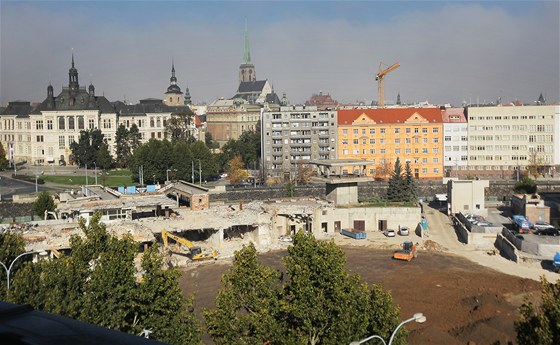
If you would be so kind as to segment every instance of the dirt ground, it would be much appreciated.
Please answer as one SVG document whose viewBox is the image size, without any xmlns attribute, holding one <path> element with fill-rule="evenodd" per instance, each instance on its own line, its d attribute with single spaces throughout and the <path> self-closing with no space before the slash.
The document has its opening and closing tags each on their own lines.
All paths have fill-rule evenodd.
<svg viewBox="0 0 560 345">
<path fill-rule="evenodd" d="M 418 258 L 410 262 L 392 260 L 392 250 L 361 247 L 342 246 L 347 256 L 347 266 L 353 272 L 359 273 L 366 283 L 379 283 L 392 292 L 394 301 L 401 309 L 401 319 L 409 318 L 416 312 L 422 312 L 428 318 L 424 324 L 408 323 L 407 328 L 411 331 L 408 338 L 409 344 L 436 344 L 449 345 L 470 343 L 478 345 L 500 343 L 505 345 L 509 342 L 515 344 L 514 322 L 518 317 L 517 309 L 526 296 L 534 300 L 540 295 L 540 285 L 537 281 L 509 275 L 481 266 L 457 255 L 442 253 L 435 248 L 430 250 L 429 246 L 419 252 Z M 185 296 L 195 293 L 195 311 L 201 315 L 203 308 L 213 308 L 216 294 L 221 285 L 220 280 L 221 276 L 230 266 L 230 261 L 218 261 L 184 268 L 181 280 L 181 287 Z M 262 263 L 282 270 L 282 256 L 286 255 L 285 249 L 261 254 Z M 205 343 L 211 343 L 210 338 L 204 337 Z"/>
</svg>

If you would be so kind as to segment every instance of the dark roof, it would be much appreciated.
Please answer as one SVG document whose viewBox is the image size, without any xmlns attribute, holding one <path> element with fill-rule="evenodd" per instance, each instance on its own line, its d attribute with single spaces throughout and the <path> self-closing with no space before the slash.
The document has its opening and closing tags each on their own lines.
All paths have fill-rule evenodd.
<svg viewBox="0 0 560 345">
<path fill-rule="evenodd" d="M 152 345 L 165 343 L 94 325 L 68 318 L 35 310 L 27 305 L 17 305 L 0 301 L 0 344 L 36 344 L 40 345 L 99 344 L 141 344 Z"/>
<path fill-rule="evenodd" d="M 31 106 L 30 102 L 24 101 L 11 101 L 13 102 L 9 102 L 7 107 L 5 108 L 3 112 L 0 112 L 0 114 L 5 115 L 16 115 L 16 117 L 28 117 L 28 116 L 33 110 L 33 106 Z"/>
<path fill-rule="evenodd" d="M 141 100 L 138 104 L 129 105 L 119 101 L 113 103 L 116 110 L 121 116 L 144 115 L 147 113 L 181 113 L 185 112 L 193 114 L 191 110 L 188 106 L 169 106 L 163 103 L 162 99 L 149 98 Z"/>
<path fill-rule="evenodd" d="M 260 80 L 262 81 L 241 82 L 239 85 L 237 93 L 258 92 L 262 92 L 263 89 L 267 81 L 268 80 Z"/>
<path fill-rule="evenodd" d="M 179 86 L 177 85 L 173 85 L 172 83 L 167 89 L 167 90 L 166 94 L 171 93 L 178 94 L 182 94 L 182 92 Z"/>
<path fill-rule="evenodd" d="M 42 111 L 67 110 L 99 110 L 103 113 L 114 113 L 115 109 L 105 96 L 91 96 L 84 87 L 80 87 L 77 91 L 72 91 L 67 87 L 63 87 L 63 89 L 57 97 L 53 97 L 54 101 L 54 107 L 51 106 L 47 97 L 33 112 L 33 114 L 38 114 Z"/>
<path fill-rule="evenodd" d="M 280 104 L 280 100 L 276 93 L 273 92 L 266 95 L 265 102 L 271 104 Z"/>
</svg>

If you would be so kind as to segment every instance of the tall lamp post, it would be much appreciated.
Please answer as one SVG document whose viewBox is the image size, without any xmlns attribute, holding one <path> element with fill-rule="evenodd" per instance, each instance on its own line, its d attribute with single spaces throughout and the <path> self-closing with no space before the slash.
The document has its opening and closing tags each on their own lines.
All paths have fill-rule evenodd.
<svg viewBox="0 0 560 345">
<path fill-rule="evenodd" d="M 4 268 L 6 272 L 7 282 L 7 291 L 9 291 L 10 287 L 10 274 L 14 264 L 20 257 L 31 254 L 39 253 L 39 255 L 44 256 L 48 254 L 46 251 L 36 252 L 38 251 L 35 251 L 31 252 L 26 252 L 19 255 L 13 260 L 9 266 L 8 268 L 4 263 L 0 262 L 0 265 Z"/>
<path fill-rule="evenodd" d="M 396 327 L 391 336 L 388 343 L 385 342 L 383 338 L 377 335 L 375 335 L 365 338 L 361 340 L 350 343 L 350 345 L 358 345 L 366 342 L 372 339 L 379 339 L 385 345 L 391 345 L 399 329 L 405 324 L 414 321 L 418 323 L 422 323 L 426 321 L 427 320 L 423 313 L 415 313 L 412 317 L 408 319 L 403 321 Z"/>
<path fill-rule="evenodd" d="M 97 173 L 97 169 L 96 162 L 93 162 L 93 163 L 95 167 L 94 173 L 95 175 L 95 184 L 98 185 Z"/>
</svg>

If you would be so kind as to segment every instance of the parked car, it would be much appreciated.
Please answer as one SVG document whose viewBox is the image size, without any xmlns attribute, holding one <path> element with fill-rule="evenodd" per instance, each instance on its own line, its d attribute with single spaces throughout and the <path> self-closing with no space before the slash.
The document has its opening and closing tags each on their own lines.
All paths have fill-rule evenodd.
<svg viewBox="0 0 560 345">
<path fill-rule="evenodd" d="M 384 236 L 391 237 L 395 237 L 395 231 L 391 229 L 386 229 L 384 233 L 386 235 Z"/>
<path fill-rule="evenodd" d="M 538 235 L 557 236 L 559 236 L 560 234 L 560 230 L 555 228 L 551 226 L 551 227 L 536 229 L 533 232 L 533 234 Z"/>
<path fill-rule="evenodd" d="M 534 224 L 534 228 L 535 230 L 539 230 L 550 229 L 550 228 L 554 229 L 555 228 L 551 225 L 545 222 L 539 222 L 539 221 Z"/>
<path fill-rule="evenodd" d="M 407 227 L 400 227 L 399 230 L 399 235 L 404 236 L 408 236 L 409 234 L 409 228 Z"/>
</svg>

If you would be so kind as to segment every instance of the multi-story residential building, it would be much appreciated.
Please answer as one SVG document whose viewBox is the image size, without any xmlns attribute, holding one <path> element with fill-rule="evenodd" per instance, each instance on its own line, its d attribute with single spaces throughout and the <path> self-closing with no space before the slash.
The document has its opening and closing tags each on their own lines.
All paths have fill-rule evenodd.
<svg viewBox="0 0 560 345">
<path fill-rule="evenodd" d="M 443 177 L 443 130 L 442 115 L 439 108 L 389 108 L 385 109 L 366 109 L 338 110 L 338 159 L 351 159 L 374 161 L 375 167 L 366 171 L 366 175 L 378 178 L 388 178 L 398 156 L 404 168 L 405 163 L 409 161 L 414 176 L 419 179 L 434 179 Z M 346 173 L 354 173 L 347 169 Z"/>
<path fill-rule="evenodd" d="M 55 97 L 52 85 L 47 86 L 47 98 L 37 106 L 32 106 L 30 102 L 20 101 L 10 102 L 0 115 L 0 140 L 5 147 L 8 158 L 15 163 L 25 161 L 31 164 L 72 164 L 70 146 L 72 142 L 77 141 L 81 130 L 100 129 L 113 153 L 116 129 L 121 122 L 129 129 L 133 123 L 137 125 L 144 140 L 165 138 L 165 128 L 166 120 L 178 113 L 193 114 L 187 106 L 166 106 L 161 99 L 146 99 L 135 105 L 127 105 L 121 102 L 112 103 L 103 96 L 95 96 L 95 88 L 91 83 L 87 90 L 79 85 L 77 70 L 72 56 L 68 87 L 63 87 L 59 95 Z M 195 117 L 190 129 L 197 138 L 203 138 L 196 124 L 202 125 Z"/>
<path fill-rule="evenodd" d="M 314 106 L 281 106 L 279 110 L 263 111 L 261 122 L 261 162 L 264 176 L 268 182 L 277 181 L 293 178 L 297 172 L 298 164 L 302 164 L 311 160 L 336 159 L 336 142 L 337 130 L 336 111 L 320 111 Z"/>
<path fill-rule="evenodd" d="M 468 127 L 464 108 L 447 108 L 442 111 L 443 121 L 444 148 L 443 146 L 445 177 L 462 177 L 468 173 L 466 169 L 468 158 Z"/>
<path fill-rule="evenodd" d="M 543 174 L 557 175 L 560 164 L 560 105 L 541 105 L 539 106 L 509 106 L 473 107 L 468 109 L 468 170 L 471 175 L 483 178 L 509 178 L 514 177 L 519 169 L 524 170 L 530 165 L 538 165 Z"/>
<path fill-rule="evenodd" d="M 206 107 L 206 116 L 207 130 L 212 136 L 213 140 L 222 145 L 226 143 L 231 139 L 237 140 L 244 131 L 256 130 L 257 124 L 260 118 L 262 106 L 257 104 L 252 104 L 242 99 L 239 98 L 235 99 L 218 99 Z"/>
</svg>

